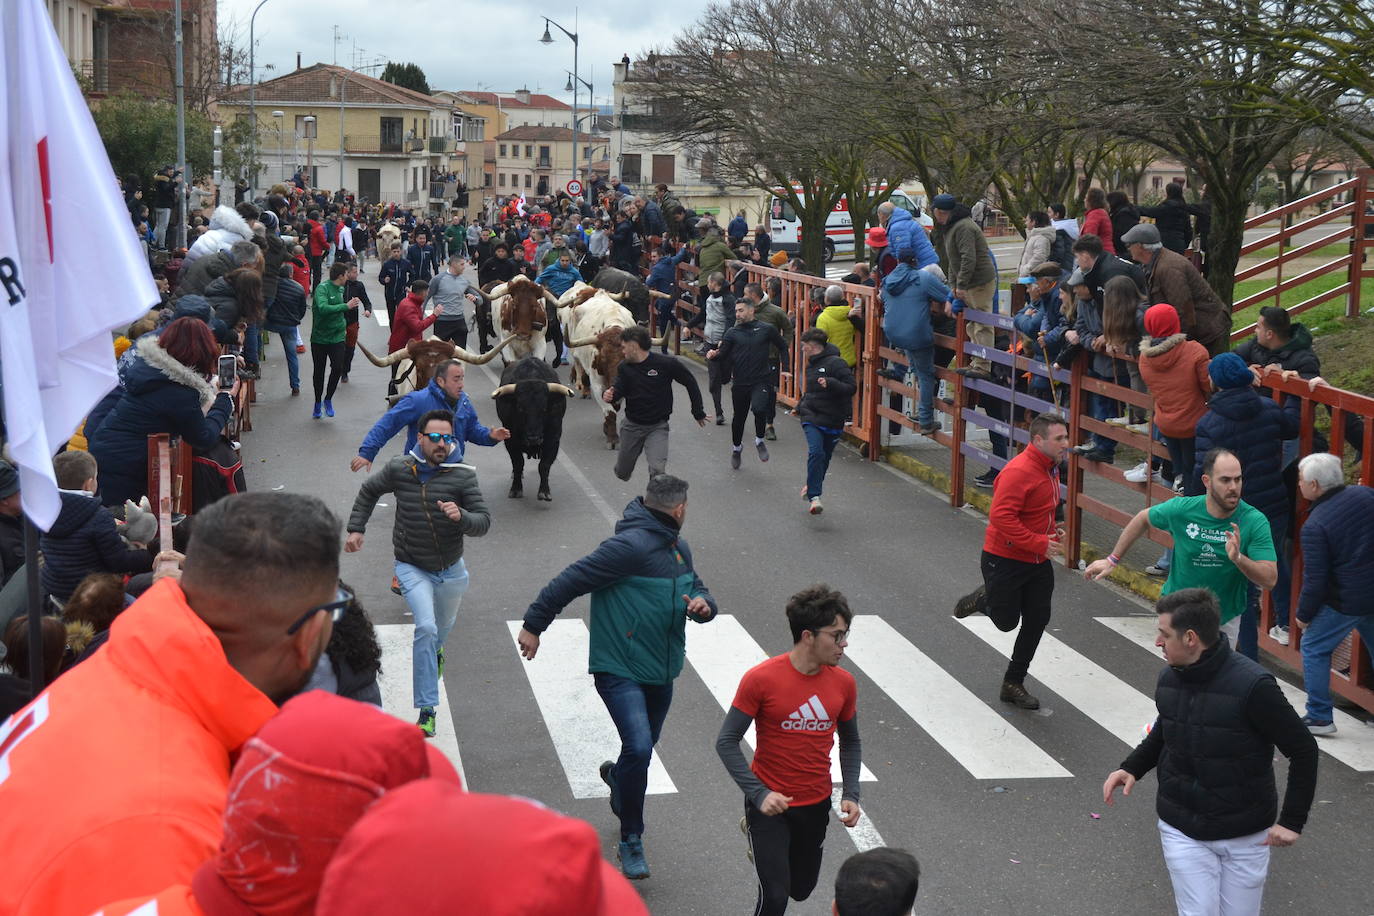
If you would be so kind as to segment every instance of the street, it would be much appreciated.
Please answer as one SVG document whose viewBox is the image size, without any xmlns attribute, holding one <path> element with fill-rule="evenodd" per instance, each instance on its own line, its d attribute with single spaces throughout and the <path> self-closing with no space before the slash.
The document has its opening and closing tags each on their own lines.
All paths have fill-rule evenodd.
<svg viewBox="0 0 1374 916">
<path fill-rule="evenodd" d="M 783 607 L 791 593 L 820 580 L 844 591 L 856 615 L 844 665 L 858 678 L 865 820 L 852 832 L 831 819 L 820 885 L 809 901 L 788 908 L 799 915 L 829 913 L 836 868 L 853 851 L 879 843 L 910 849 L 923 866 L 917 914 L 1148 916 L 1172 912 L 1172 897 L 1155 827 L 1153 774 L 1113 807 L 1104 807 L 1100 787 L 1153 718 L 1153 685 L 1163 660 L 1152 646 L 1155 617 L 1143 603 L 1059 569 L 1053 618 L 1026 685 L 1044 704 L 1036 713 L 998 703 L 997 692 L 1011 640 L 980 616 L 957 622 L 950 614 L 956 599 L 976 585 L 984 521 L 899 473 L 841 445 L 827 478 L 824 515 L 809 517 L 797 490 L 804 479 L 805 443 L 794 418 L 781 415 L 767 465 L 746 448 L 742 470 L 730 471 L 728 427 L 696 427 L 678 390 L 668 469 L 691 483 L 685 532 L 701 576 L 720 604 L 720 618 L 703 626 L 689 622 L 688 657 L 650 774 L 645 847 L 653 877 L 636 884 L 655 916 L 750 913 L 757 886 L 738 825 L 743 799 L 716 756 L 714 740 L 741 673 L 755 662 L 791 647 Z M 572 604 L 546 634 L 536 662 L 522 662 L 513 638 L 527 604 L 551 577 L 598 545 L 646 481 L 643 462 L 629 484 L 615 479 L 596 404 L 570 400 L 549 502 L 508 499 L 510 465 L 504 449 L 468 445 L 465 460 L 477 468 L 492 515 L 491 533 L 465 545 L 472 583 L 449 641 L 436 744 L 458 761 L 470 790 L 527 796 L 594 824 L 613 863 L 618 832 L 596 766 L 618 751 L 618 739 L 586 672 L 587 599 Z M 309 356 L 302 355 L 303 395 L 290 398 L 278 339 L 266 351 L 252 431 L 243 441 L 245 474 L 252 490 L 286 489 L 320 496 L 345 521 L 362 478 L 347 468 L 366 432 L 383 411 L 387 374 L 359 355 L 334 401 L 337 418 L 310 420 Z M 1338 735 L 1323 739 L 1318 793 L 1307 829 L 1295 847 L 1274 850 L 1266 896 L 1266 913 L 1374 914 L 1366 873 L 1374 812 L 1374 728 L 1343 718 Z M 392 500 L 384 496 L 359 553 L 343 555 L 342 574 L 379 628 L 386 709 L 410 721 L 410 628 L 404 600 L 390 592 Z M 491 395 L 501 368 L 500 361 L 467 370 L 467 391 L 484 423 L 497 426 Z M 375 319 L 364 319 L 360 339 L 376 354 L 384 353 L 387 331 Z M 374 260 L 363 270 L 376 312 L 386 321 Z M 998 252 L 1006 278 L 1016 256 Z M 400 436 L 378 458 L 400 453 Z M 692 364 L 709 406 L 704 372 Z M 1286 766 L 1276 764 L 1281 796 Z"/>
</svg>

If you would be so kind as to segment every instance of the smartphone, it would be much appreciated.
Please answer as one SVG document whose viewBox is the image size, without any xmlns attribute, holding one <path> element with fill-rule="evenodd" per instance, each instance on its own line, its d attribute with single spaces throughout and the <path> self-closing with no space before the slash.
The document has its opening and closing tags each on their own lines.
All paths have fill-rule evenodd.
<svg viewBox="0 0 1374 916">
<path fill-rule="evenodd" d="M 236 375 L 237 358 L 232 355 L 223 355 L 219 357 L 218 368 L 218 374 L 219 384 L 222 389 L 228 389 L 232 387 L 234 383 Z"/>
</svg>

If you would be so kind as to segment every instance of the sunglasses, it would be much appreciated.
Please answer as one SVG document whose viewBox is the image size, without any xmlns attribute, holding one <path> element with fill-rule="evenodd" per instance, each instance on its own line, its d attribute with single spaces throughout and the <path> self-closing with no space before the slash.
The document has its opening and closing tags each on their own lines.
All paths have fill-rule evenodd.
<svg viewBox="0 0 1374 916">
<path fill-rule="evenodd" d="M 447 434 L 432 432 L 423 434 L 428 440 L 434 443 L 439 443 L 441 442 L 451 444 L 456 441 L 456 437 L 451 434 Z"/>
<path fill-rule="evenodd" d="M 334 601 L 312 607 L 308 610 L 288 628 L 287 635 L 293 635 L 319 612 L 329 612 L 334 623 L 340 622 L 347 607 L 354 599 L 354 594 L 346 588 L 341 585 L 336 589 L 336 597 Z"/>
</svg>

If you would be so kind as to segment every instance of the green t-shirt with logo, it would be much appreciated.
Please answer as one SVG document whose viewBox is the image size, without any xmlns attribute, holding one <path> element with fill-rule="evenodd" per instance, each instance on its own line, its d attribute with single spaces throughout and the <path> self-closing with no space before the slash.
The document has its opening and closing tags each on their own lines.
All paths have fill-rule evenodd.
<svg viewBox="0 0 1374 916">
<path fill-rule="evenodd" d="M 1240 553 L 1253 561 L 1275 561 L 1276 557 L 1269 525 L 1263 513 L 1241 500 L 1229 518 L 1216 518 L 1208 512 L 1205 495 L 1178 497 L 1150 507 L 1148 519 L 1152 526 L 1170 533 L 1174 540 L 1174 556 L 1161 594 L 1196 587 L 1207 588 L 1217 596 L 1221 607 L 1221 620 L 1223 624 L 1240 615 L 1246 609 L 1248 579 L 1226 554 L 1226 538 L 1234 522 L 1240 529 Z"/>
</svg>

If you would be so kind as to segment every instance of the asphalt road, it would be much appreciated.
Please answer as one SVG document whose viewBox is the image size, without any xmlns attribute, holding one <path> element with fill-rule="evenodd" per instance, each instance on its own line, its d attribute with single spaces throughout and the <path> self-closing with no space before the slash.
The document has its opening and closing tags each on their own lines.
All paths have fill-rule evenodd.
<svg viewBox="0 0 1374 916">
<path fill-rule="evenodd" d="M 714 753 L 714 740 L 733 686 L 721 683 L 726 653 L 785 652 L 790 642 L 782 609 L 789 594 L 819 580 L 844 590 L 858 616 L 846 665 L 857 676 L 864 761 L 876 780 L 862 784 L 867 831 L 855 838 L 832 819 L 820 885 L 811 899 L 788 912 L 828 914 L 835 870 L 862 843 L 881 841 L 913 851 L 924 867 L 917 914 L 1153 915 L 1172 912 L 1172 899 L 1155 829 L 1153 777 L 1113 808 L 1104 807 L 1099 789 L 1144 726 L 1160 658 L 1118 633 L 1149 628 L 1153 616 L 1138 602 L 1060 569 L 1051 632 L 1060 660 L 1036 659 L 1028 685 L 1045 703 L 1039 714 L 1014 710 L 996 700 L 1004 658 L 977 625 L 967 627 L 949 617 L 954 600 L 977 584 L 983 522 L 893 471 L 841 446 L 830 471 L 823 516 L 809 517 L 800 498 L 806 448 L 794 419 L 780 416 L 772 461 L 762 465 L 748 449 L 741 471 L 730 471 L 728 428 L 695 426 L 679 396 L 668 469 L 691 482 L 686 530 L 699 570 L 729 619 L 707 624 L 721 643 L 693 643 L 657 753 L 674 791 L 649 796 L 645 842 L 653 877 L 637 885 L 653 913 L 668 916 L 751 913 L 756 885 L 738 826 L 743 801 Z M 642 464 L 629 485 L 615 479 L 595 404 L 571 401 L 549 502 L 507 499 L 509 464 L 503 448 L 468 447 L 494 515 L 490 534 L 466 547 L 472 583 L 447 647 L 446 696 L 453 719 L 440 713 L 441 747 L 457 746 L 470 789 L 529 796 L 596 825 L 611 862 L 619 832 L 603 797 L 593 797 L 596 759 L 615 756 L 615 742 L 594 743 L 602 722 L 594 698 L 578 710 L 565 693 L 587 700 L 584 658 L 544 651 L 538 671 L 519 658 L 509 627 L 548 578 L 595 547 L 646 480 Z M 360 480 L 347 465 L 382 408 L 387 373 L 358 357 L 331 420 L 311 420 L 308 354 L 303 397 L 289 398 L 279 341 L 271 341 L 251 432 L 243 440 L 247 484 L 257 490 L 286 489 L 319 495 L 346 519 Z M 1317 799 L 1307 831 L 1297 846 L 1274 852 L 1265 912 L 1368 916 L 1374 909 L 1366 872 L 1374 820 L 1374 755 L 1358 770 L 1323 752 Z M 361 553 L 344 555 L 343 573 L 386 636 L 387 707 L 410 718 L 405 604 L 389 591 L 391 508 L 378 508 Z M 494 426 L 494 372 L 469 367 L 467 390 L 481 416 Z M 1357 726 L 1322 742 L 1365 754 L 1374 731 Z M 575 637 L 588 613 L 585 598 L 567 608 L 565 633 Z M 387 331 L 365 319 L 361 340 L 380 353 Z M 382 456 L 399 453 L 399 437 Z"/>
</svg>

